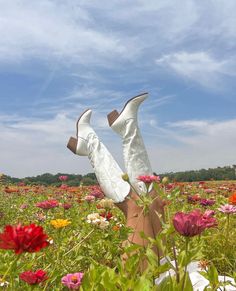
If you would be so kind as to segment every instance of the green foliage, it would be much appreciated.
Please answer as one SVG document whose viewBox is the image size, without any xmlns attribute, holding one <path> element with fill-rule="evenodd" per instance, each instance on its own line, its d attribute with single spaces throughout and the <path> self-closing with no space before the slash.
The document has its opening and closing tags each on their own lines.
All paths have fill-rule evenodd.
<svg viewBox="0 0 236 291">
<path fill-rule="evenodd" d="M 229 166 L 213 168 L 197 170 L 178 172 L 175 173 L 173 172 L 158 174 L 162 177 L 167 177 L 171 180 L 169 181 L 186 182 L 200 181 L 221 180 L 236 180 L 236 165 L 231 165 L 233 166 Z M 54 174 L 44 173 L 46 174 L 39 175 L 35 177 L 26 177 L 22 179 L 10 177 L 11 176 L 4 176 L 3 184 L 11 183 L 12 184 L 16 184 L 23 181 L 28 185 L 44 185 L 46 186 L 51 185 L 56 186 L 60 185 L 59 176 L 64 175 L 68 176 L 67 184 L 70 186 L 79 186 L 81 182 L 85 185 L 93 185 L 98 184 L 96 177 L 94 173 L 89 173 L 85 175 L 73 174 L 60 173 L 53 175 Z"/>
<path fill-rule="evenodd" d="M 26 177 L 22 179 L 17 178 L 13 178 L 9 176 L 4 176 L 3 184 L 16 184 L 20 182 L 24 182 L 27 185 L 41 185 L 50 186 L 48 185 L 54 186 L 58 186 L 62 183 L 59 179 L 60 176 L 66 175 L 68 178 L 66 182 L 67 186 L 80 186 L 80 185 L 82 181 L 84 185 L 94 185 L 98 184 L 96 177 L 94 173 L 90 173 L 83 176 L 78 174 L 72 174 L 58 173 L 54 175 L 49 173 L 44 173 L 46 174 L 38 175 L 35 177 Z"/>
<path fill-rule="evenodd" d="M 236 165 L 232 165 L 234 166 L 229 166 L 213 168 L 196 170 L 187 171 L 179 172 L 174 173 L 172 172 L 161 174 L 159 175 L 162 177 L 168 177 L 171 181 L 186 182 L 200 181 L 221 180 L 235 180 L 236 178 Z"/>
<path fill-rule="evenodd" d="M 117 207 L 110 209 L 113 216 L 107 228 L 103 229 L 87 222 L 87 214 L 105 211 L 97 208 L 99 201 L 89 202 L 82 199 L 89 193 L 91 187 L 77 187 L 75 192 L 70 192 L 69 189 L 64 190 L 59 187 L 35 187 L 13 186 L 18 191 L 10 193 L 6 192 L 6 187 L 0 185 L 0 211 L 3 215 L 0 219 L 0 233 L 6 224 L 16 225 L 20 222 L 25 225 L 33 222 L 42 226 L 53 242 L 50 246 L 37 253 L 25 253 L 13 264 L 16 257 L 12 251 L 0 249 L 0 276 L 5 274 L 12 263 L 12 270 L 6 275 L 6 279 L 10 284 L 9 290 L 33 290 L 27 284 L 19 279 L 19 273 L 31 269 L 35 270 L 41 268 L 48 272 L 49 280 L 33 289 L 38 290 L 50 291 L 69 290 L 61 285 L 61 278 L 68 273 L 84 272 L 84 276 L 80 290 L 116 291 L 121 290 L 128 291 L 135 290 L 139 291 L 160 290 L 179 291 L 185 290 L 189 291 L 193 289 L 186 267 L 191 262 L 205 259 L 208 263 L 207 268 L 202 273 L 209 281 L 210 290 L 225 285 L 218 280 L 218 274 L 231 276 L 235 276 L 236 262 L 235 264 L 236 252 L 235 240 L 236 234 L 236 215 L 231 215 L 229 219 L 217 210 L 220 205 L 227 203 L 227 197 L 236 190 L 236 184 L 232 182 L 208 182 L 203 187 L 198 183 L 178 183 L 178 187 L 170 189 L 165 185 L 155 184 L 154 189 L 167 202 L 165 219 L 162 220 L 162 231 L 154 238 L 147 238 L 143 232 L 140 236 L 149 240 L 147 248 L 132 244 L 124 248 L 123 244 L 132 230 L 124 226 L 124 216 Z M 203 212 L 208 209 L 215 209 L 219 227 L 207 230 L 199 236 L 193 237 L 187 240 L 175 232 L 172 222 L 173 215 L 179 211 L 188 211 L 201 207 Z M 72 207 L 66 211 L 60 206 L 46 211 L 38 208 L 34 204 L 47 199 L 57 199 L 62 205 L 66 202 L 71 203 Z M 215 205 L 205 208 L 199 205 L 187 203 L 187 196 L 197 194 L 205 198 L 214 198 L 216 201 Z M 71 224 L 60 230 L 52 227 L 50 221 L 57 218 L 63 218 L 71 220 Z M 153 251 L 153 246 L 157 246 L 161 253 L 168 258 L 165 264 L 160 265 L 159 259 Z M 154 285 L 154 280 L 169 270 L 173 270 L 173 276 L 168 276 L 158 285 Z M 140 205 L 146 207 L 152 199 L 141 196 Z M 147 268 L 141 273 L 140 266 L 144 259 L 147 263 Z M 53 180 L 49 173 L 44 175 L 45 181 Z M 208 194 L 204 191 L 209 188 L 214 189 L 213 194 Z M 128 258 L 124 263 L 121 258 L 124 254 Z M 39 219 L 38 213 L 43 214 L 43 219 Z M 86 179 L 92 179 L 93 175 L 88 175 Z M 177 262 L 173 266 L 173 260 Z M 65 183 L 69 184 L 70 179 Z M 25 203 L 26 207 L 22 207 Z"/>
</svg>

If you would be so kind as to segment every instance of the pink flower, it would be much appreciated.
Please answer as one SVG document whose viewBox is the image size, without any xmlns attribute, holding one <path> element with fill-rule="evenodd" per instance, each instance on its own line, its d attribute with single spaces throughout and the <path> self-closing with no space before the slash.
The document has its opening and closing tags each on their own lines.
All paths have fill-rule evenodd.
<svg viewBox="0 0 236 291">
<path fill-rule="evenodd" d="M 57 207 L 59 206 L 59 204 L 57 200 L 55 200 L 51 199 L 53 200 L 48 200 L 36 203 L 36 206 L 42 209 L 46 209 L 45 210 Z"/>
<path fill-rule="evenodd" d="M 198 235 L 202 232 L 207 228 L 213 227 L 217 225 L 217 223 L 216 219 L 212 217 L 213 213 L 214 212 L 205 212 L 203 215 L 198 208 L 188 213 L 179 212 L 175 214 L 173 220 L 173 224 L 177 232 L 184 236 L 188 237 L 192 237 L 196 235 Z"/>
<path fill-rule="evenodd" d="M 226 204 L 224 205 L 223 205 L 219 208 L 218 209 L 219 211 L 224 213 L 229 214 L 236 213 L 236 206 L 230 205 L 231 204 Z"/>
<path fill-rule="evenodd" d="M 209 194 L 216 192 L 212 189 L 205 189 L 205 191 L 208 195 Z"/>
<path fill-rule="evenodd" d="M 61 279 L 62 284 L 69 288 L 70 289 L 79 289 L 80 285 L 81 285 L 83 276 L 84 274 L 81 272 L 78 273 L 68 274 Z"/>
<path fill-rule="evenodd" d="M 213 210 L 206 210 L 203 215 L 203 218 L 213 217 L 215 215 L 215 211 Z"/>
<path fill-rule="evenodd" d="M 68 178 L 69 177 L 65 175 L 61 175 L 60 177 L 59 175 L 59 180 L 62 181 L 66 181 Z"/>
<path fill-rule="evenodd" d="M 213 218 L 213 217 L 215 213 L 215 211 L 213 210 L 207 210 L 203 213 L 202 218 L 203 223 L 204 221 L 205 227 L 206 228 L 208 228 L 217 226 L 217 222 L 215 218 Z"/>
<path fill-rule="evenodd" d="M 29 206 L 28 205 L 24 203 L 24 205 L 23 203 L 20 207 L 20 209 L 25 209 Z"/>
<path fill-rule="evenodd" d="M 159 176 L 151 175 L 141 175 L 136 179 L 143 182 L 147 184 L 149 184 L 153 182 L 158 182 L 160 181 L 160 177 Z"/>
<path fill-rule="evenodd" d="M 93 202 L 95 200 L 95 196 L 90 195 L 86 195 L 84 198 L 85 201 L 89 202 Z"/>
<path fill-rule="evenodd" d="M 68 185 L 64 184 L 63 183 L 60 187 L 60 189 L 65 190 L 67 190 L 69 188 Z"/>
<path fill-rule="evenodd" d="M 25 186 L 25 184 L 22 180 L 22 182 L 20 182 L 19 181 L 18 186 Z"/>
</svg>

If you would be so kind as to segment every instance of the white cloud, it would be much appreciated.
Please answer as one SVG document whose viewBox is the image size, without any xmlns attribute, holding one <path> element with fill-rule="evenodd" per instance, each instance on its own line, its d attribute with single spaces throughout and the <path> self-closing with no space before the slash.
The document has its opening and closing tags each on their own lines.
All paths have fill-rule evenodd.
<svg viewBox="0 0 236 291">
<path fill-rule="evenodd" d="M 1 139 L 0 146 L 0 150 L 1 154 L 0 159 L 1 170 L 0 171 L 13 176 L 24 177 L 48 172 L 53 173 L 61 172 L 76 173 L 85 173 L 91 170 L 89 163 L 86 159 L 80 159 L 71 153 L 69 151 L 66 147 L 67 142 L 70 136 L 75 134 L 75 121 L 68 118 L 62 115 L 58 115 L 50 120 L 42 120 L 28 119 L 13 122 L 10 117 L 7 119 L 12 122 L 0 122 Z"/>
<path fill-rule="evenodd" d="M 166 171 L 173 171 L 190 169 L 196 169 L 221 166 L 234 164 L 236 161 L 236 151 L 235 147 L 236 143 L 236 119 L 232 119 L 230 120 L 219 121 L 207 120 L 186 120 L 167 124 L 166 130 L 166 134 L 172 141 L 173 145 L 170 143 L 164 145 L 161 142 L 157 141 L 156 150 L 156 154 L 152 146 L 151 154 L 155 163 L 155 168 L 160 168 Z"/>
<path fill-rule="evenodd" d="M 32 1 L 23 0 L 15 1 L 8 1 L 0 0 L 0 62 L 17 62 L 33 59 L 42 59 L 48 62 L 58 62 L 63 65 L 82 64 L 104 64 L 105 60 L 109 60 L 106 64 L 110 66 L 112 62 L 118 65 L 120 61 L 130 60 L 135 61 L 143 57 L 152 59 L 154 55 L 154 49 L 158 54 L 172 50 L 177 46 L 192 46 L 192 40 L 195 36 L 196 47 L 203 40 L 208 48 L 218 49 L 211 45 L 215 38 L 220 39 L 222 45 L 231 48 L 235 45 L 233 40 L 236 34 L 236 25 L 235 14 L 236 4 L 234 0 L 222 1 L 209 1 L 199 2 L 191 0 L 181 0 L 177 2 L 172 0 L 148 1 L 140 0 L 136 2 L 130 1 L 106 1 L 102 4 L 94 1 L 58 1 L 54 0 Z"/>
<path fill-rule="evenodd" d="M 195 81 L 195 82 L 207 87 L 213 87 L 221 84 L 218 83 L 223 75 L 230 76 L 234 76 L 236 73 L 235 69 L 233 72 L 231 64 L 233 60 L 218 60 L 214 58 L 206 52 L 202 51 L 200 52 L 182 52 L 165 55 L 160 58 L 156 60 L 156 64 L 163 67 L 168 68 L 172 70 L 181 76 L 188 79 Z"/>
<path fill-rule="evenodd" d="M 236 160 L 236 119 L 222 121 L 202 120 L 190 120 L 178 121 L 174 123 L 169 123 L 163 126 L 155 118 L 143 113 L 140 125 L 141 130 L 153 166 L 153 170 L 159 173 L 167 171 L 173 171 L 191 169 L 214 167 L 214 166 L 235 164 Z M 75 126 L 76 120 L 63 114 L 59 114 L 48 120 L 13 118 L 9 117 L 0 118 L 0 127 L 1 135 L 0 150 L 1 154 L 0 158 L 1 172 L 14 176 L 20 177 L 31 176 L 47 172 L 54 173 L 60 172 L 75 173 L 81 174 L 93 171 L 87 157 L 80 157 L 72 154 L 66 147 L 67 142 L 70 136 L 74 136 L 76 131 Z M 100 138 L 110 150 L 120 166 L 123 167 L 122 146 L 121 139 L 104 123 L 105 117 L 95 114 L 92 119 L 92 123 Z"/>
<path fill-rule="evenodd" d="M 108 58 L 115 55 L 119 56 L 129 54 L 125 47 L 121 44 L 119 39 L 112 34 L 108 30 L 105 32 L 93 23 L 93 17 L 76 3 L 76 1 L 62 3 L 46 0 L 38 2 L 31 2 L 24 0 L 19 1 L 0 1 L 1 10 L 0 19 L 0 60 L 3 62 L 19 61 L 28 60 L 32 58 L 42 58 L 48 61 L 58 61 L 64 64 L 69 62 L 82 63 L 86 63 L 91 61 L 94 63 L 100 63 L 99 57 Z"/>
</svg>

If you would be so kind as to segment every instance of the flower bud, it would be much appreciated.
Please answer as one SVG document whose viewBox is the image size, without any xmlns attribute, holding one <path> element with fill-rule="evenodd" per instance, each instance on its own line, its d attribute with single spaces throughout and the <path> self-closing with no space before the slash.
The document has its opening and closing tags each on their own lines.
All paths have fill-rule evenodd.
<svg viewBox="0 0 236 291">
<path fill-rule="evenodd" d="M 127 182 L 129 182 L 129 177 L 127 173 L 126 173 L 122 175 L 122 179 Z"/>
<path fill-rule="evenodd" d="M 163 183 L 164 185 L 169 183 L 169 178 L 167 177 L 163 177 L 162 181 L 162 185 Z"/>
</svg>

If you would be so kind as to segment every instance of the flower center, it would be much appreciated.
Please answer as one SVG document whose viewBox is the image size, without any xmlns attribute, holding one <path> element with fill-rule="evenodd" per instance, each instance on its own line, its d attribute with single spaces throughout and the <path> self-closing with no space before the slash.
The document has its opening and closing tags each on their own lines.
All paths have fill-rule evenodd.
<svg viewBox="0 0 236 291">
<path fill-rule="evenodd" d="M 76 284 L 78 281 L 78 280 L 77 276 L 72 276 L 71 279 L 72 282 Z"/>
</svg>

